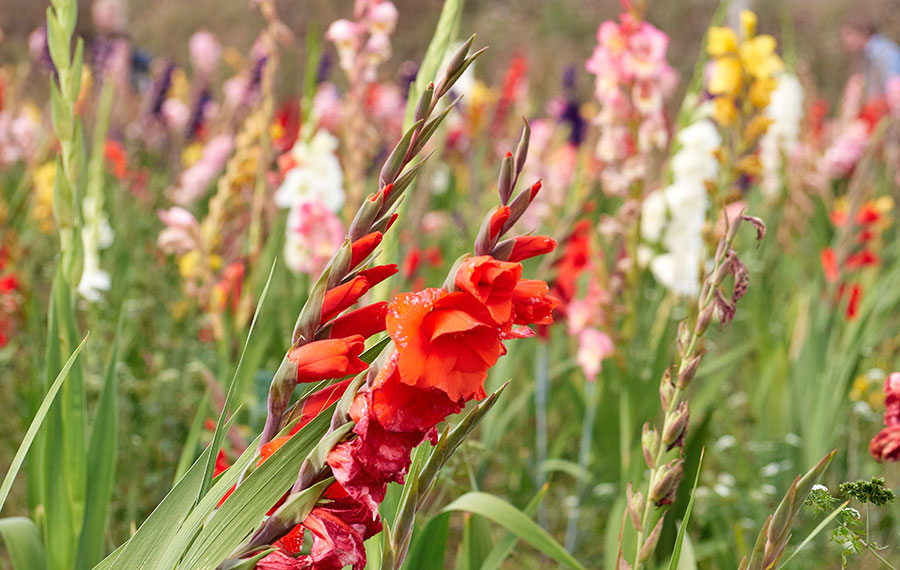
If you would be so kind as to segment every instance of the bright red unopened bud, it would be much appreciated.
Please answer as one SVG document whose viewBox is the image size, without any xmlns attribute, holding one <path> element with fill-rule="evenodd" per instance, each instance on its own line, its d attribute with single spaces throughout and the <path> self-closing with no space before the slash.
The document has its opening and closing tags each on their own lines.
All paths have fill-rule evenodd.
<svg viewBox="0 0 900 570">
<path fill-rule="evenodd" d="M 399 216 L 399 214 L 395 213 L 393 214 L 392 214 L 386 225 L 385 231 L 388 229 L 395 223 Z"/>
<path fill-rule="evenodd" d="M 339 378 L 366 370 L 367 365 L 358 358 L 364 349 L 365 339 L 360 335 L 354 335 L 349 337 L 321 340 L 312 342 L 293 349 L 288 353 L 288 358 L 297 365 L 297 383 L 317 382 L 328 379 Z"/>
<path fill-rule="evenodd" d="M 387 302 L 379 302 L 362 307 L 339 317 L 333 320 L 329 338 L 339 338 L 357 334 L 367 338 L 385 330 L 385 319 L 388 306 Z"/>
<path fill-rule="evenodd" d="M 879 264 L 879 257 L 873 252 L 867 249 L 849 256 L 846 261 L 846 266 L 849 268 L 858 268 L 875 265 Z"/>
<path fill-rule="evenodd" d="M 355 303 L 371 288 L 365 276 L 357 275 L 353 279 L 334 288 L 326 292 L 323 302 L 320 323 L 326 323 L 335 316 Z"/>
<path fill-rule="evenodd" d="M 388 278 L 392 276 L 398 272 L 398 266 L 395 264 L 387 264 L 373 267 L 359 272 L 358 275 L 364 277 L 368 283 L 369 288 L 373 287 Z"/>
<path fill-rule="evenodd" d="M 510 218 L 511 211 L 509 206 L 500 206 L 491 216 L 489 228 L 489 235 L 491 239 L 495 239 L 499 234 L 507 220 Z"/>
<path fill-rule="evenodd" d="M 383 240 L 383 234 L 380 232 L 373 232 L 363 236 L 351 244 L 351 260 L 350 267 L 354 268 L 371 254 Z"/>
<path fill-rule="evenodd" d="M 390 194 L 390 193 L 393 189 L 393 183 L 389 183 L 382 188 L 380 192 L 381 193 L 383 198 L 383 202 L 381 203 L 386 203 Z"/>
<path fill-rule="evenodd" d="M 517 262 L 537 256 L 549 253 L 555 249 L 557 245 L 556 240 L 547 236 L 523 236 L 515 238 L 513 248 L 508 260 L 512 262 Z"/>
<path fill-rule="evenodd" d="M 533 201 L 536 197 L 542 187 L 542 182 L 539 180 L 533 184 L 530 190 L 530 198 L 529 202 Z"/>
</svg>

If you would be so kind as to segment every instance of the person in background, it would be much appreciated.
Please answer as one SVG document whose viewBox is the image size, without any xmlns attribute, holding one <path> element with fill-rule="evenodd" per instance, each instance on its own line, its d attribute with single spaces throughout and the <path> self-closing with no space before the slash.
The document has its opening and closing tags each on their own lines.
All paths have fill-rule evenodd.
<svg viewBox="0 0 900 570">
<path fill-rule="evenodd" d="M 876 27 L 866 20 L 858 19 L 848 19 L 841 28 L 841 40 L 844 47 L 848 52 L 855 55 L 861 54 L 865 62 L 866 92 L 869 99 L 877 98 L 884 95 L 887 85 L 892 79 L 900 78 L 900 46 L 889 38 L 877 32 Z"/>
</svg>

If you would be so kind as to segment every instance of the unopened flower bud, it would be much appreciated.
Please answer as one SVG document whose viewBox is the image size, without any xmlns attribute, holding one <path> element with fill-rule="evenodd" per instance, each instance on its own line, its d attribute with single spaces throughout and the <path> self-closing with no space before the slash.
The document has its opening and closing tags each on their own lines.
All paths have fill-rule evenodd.
<svg viewBox="0 0 900 570">
<path fill-rule="evenodd" d="M 674 396 L 675 387 L 672 381 L 671 374 L 671 370 L 667 368 L 662 377 L 659 390 L 661 403 L 663 408 L 667 409 L 671 400 Z"/>
<path fill-rule="evenodd" d="M 724 259 L 717 269 L 712 278 L 712 287 L 718 287 L 733 271 L 732 250 L 729 250 L 725 255 Z"/>
<path fill-rule="evenodd" d="M 707 329 L 712 319 L 715 308 L 715 303 L 710 303 L 707 307 L 702 310 L 699 315 L 694 330 L 694 334 L 701 337 Z"/>
<path fill-rule="evenodd" d="M 691 357 L 684 368 L 680 370 L 676 382 L 676 387 L 682 389 L 686 388 L 692 380 L 699 366 L 702 356 L 702 352 L 698 353 Z"/>
<path fill-rule="evenodd" d="M 664 515 L 662 515 L 645 540 L 641 549 L 638 555 L 638 560 L 641 562 L 647 562 L 655 550 L 660 536 L 664 520 Z"/>
<path fill-rule="evenodd" d="M 514 172 L 514 160 L 512 154 L 507 152 L 501 163 L 498 184 L 498 190 L 501 204 L 507 205 L 511 196 L 513 190 Z"/>
<path fill-rule="evenodd" d="M 528 121 L 523 119 L 524 121 L 524 126 L 515 155 L 515 169 L 517 177 L 522 172 L 527 156 L 530 139 L 531 130 Z"/>
<path fill-rule="evenodd" d="M 510 260 L 509 259 L 512 253 L 516 242 L 516 238 L 510 238 L 512 239 L 507 239 L 500 242 L 494 247 L 490 254 L 492 258 L 502 261 Z"/>
<path fill-rule="evenodd" d="M 662 438 L 663 443 L 667 445 L 669 449 L 675 446 L 678 442 L 682 440 L 688 424 L 689 418 L 689 409 L 686 401 L 681 401 L 676 406 L 674 410 L 665 416 Z"/>
<path fill-rule="evenodd" d="M 641 523 L 644 506 L 644 495 L 639 491 L 633 494 L 632 485 L 629 481 L 627 488 L 627 505 L 629 516 L 633 525 L 636 530 L 641 530 Z"/>
<path fill-rule="evenodd" d="M 352 248 L 350 239 L 345 239 L 342 245 L 334 257 L 331 263 L 331 269 L 329 273 L 326 289 L 332 289 L 338 285 L 348 273 L 351 268 L 352 256 Z"/>
<path fill-rule="evenodd" d="M 657 507 L 667 504 L 671 504 L 678 486 L 683 475 L 683 459 L 674 459 L 660 468 L 657 472 L 653 479 L 653 483 L 650 488 L 648 500 L 656 504 Z"/>
<path fill-rule="evenodd" d="M 350 239 L 354 241 L 369 233 L 382 207 L 384 192 L 380 192 L 376 194 L 370 194 L 368 198 L 364 201 L 351 223 L 348 235 Z"/>
<path fill-rule="evenodd" d="M 655 458 L 659 450 L 660 443 L 660 439 L 656 429 L 651 426 L 649 422 L 646 422 L 643 427 L 641 440 L 643 455 L 648 466 L 652 469 L 656 467 L 655 462 Z"/>
</svg>

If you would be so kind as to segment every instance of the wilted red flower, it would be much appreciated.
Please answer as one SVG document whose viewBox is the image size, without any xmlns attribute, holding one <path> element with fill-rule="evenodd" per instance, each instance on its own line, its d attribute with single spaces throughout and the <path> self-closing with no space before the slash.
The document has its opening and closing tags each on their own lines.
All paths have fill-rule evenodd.
<svg viewBox="0 0 900 570">
<path fill-rule="evenodd" d="M 297 377 L 297 383 L 316 382 L 327 379 L 339 378 L 364 371 L 368 366 L 358 358 L 364 349 L 364 338 L 360 335 L 354 335 L 349 337 L 320 340 L 305 344 L 291 350 L 287 357 L 298 366 Z"/>
</svg>

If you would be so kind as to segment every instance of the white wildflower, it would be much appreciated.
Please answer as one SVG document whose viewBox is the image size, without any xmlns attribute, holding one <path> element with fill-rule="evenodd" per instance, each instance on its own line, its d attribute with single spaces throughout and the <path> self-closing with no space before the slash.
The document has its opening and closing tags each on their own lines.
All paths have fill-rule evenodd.
<svg viewBox="0 0 900 570">
<path fill-rule="evenodd" d="M 275 203 L 282 208 L 291 208 L 306 202 L 320 202 L 333 212 L 337 212 L 343 206 L 345 197 L 343 189 L 343 173 L 338 159 L 335 153 L 338 147 L 338 140 L 325 130 L 318 130 L 309 141 L 298 141 L 289 153 L 297 165 L 288 171 L 282 184 L 275 195 Z"/>
</svg>

